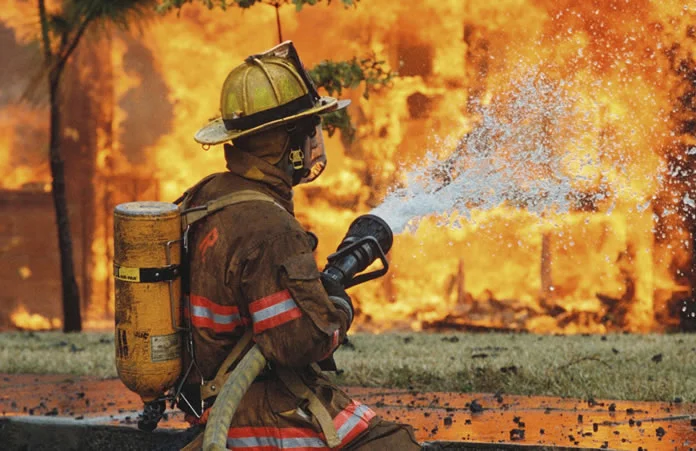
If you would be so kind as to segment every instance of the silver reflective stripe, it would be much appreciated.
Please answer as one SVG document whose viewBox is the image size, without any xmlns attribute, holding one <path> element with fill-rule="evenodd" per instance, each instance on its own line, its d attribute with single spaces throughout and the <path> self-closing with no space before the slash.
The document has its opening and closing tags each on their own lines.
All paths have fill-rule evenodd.
<svg viewBox="0 0 696 451">
<path fill-rule="evenodd" d="M 365 405 L 362 404 L 357 407 L 353 413 L 346 421 L 337 431 L 337 434 L 342 441 L 354 428 L 361 420 L 362 416 L 370 409 Z"/>
<path fill-rule="evenodd" d="M 221 324 L 230 324 L 241 321 L 241 318 L 239 314 L 234 314 L 226 315 L 216 314 L 209 309 L 205 307 L 199 306 L 192 306 L 192 316 L 193 316 L 211 319 L 214 323 Z"/>
<path fill-rule="evenodd" d="M 252 314 L 253 319 L 255 323 L 262 321 L 281 314 L 291 310 L 298 307 L 293 299 L 290 298 L 277 304 L 272 305 Z"/>
<path fill-rule="evenodd" d="M 309 448 L 328 449 L 325 443 L 319 438 L 304 437 L 300 438 L 270 437 L 244 437 L 240 438 L 227 438 L 227 447 L 232 449 L 241 448 L 270 447 L 274 447 L 280 449 L 305 448 Z"/>
</svg>

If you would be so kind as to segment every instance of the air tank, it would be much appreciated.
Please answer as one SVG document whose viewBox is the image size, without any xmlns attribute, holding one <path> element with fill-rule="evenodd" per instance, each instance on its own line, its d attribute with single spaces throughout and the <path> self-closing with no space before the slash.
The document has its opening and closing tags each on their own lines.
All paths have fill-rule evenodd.
<svg viewBox="0 0 696 451">
<path fill-rule="evenodd" d="M 177 205 L 164 202 L 143 201 L 120 204 L 114 209 L 114 267 L 115 289 L 115 337 L 116 365 L 120 379 L 130 390 L 138 394 L 146 404 L 163 396 L 175 383 L 182 370 L 182 345 L 180 299 L 181 230 L 180 213 Z"/>
</svg>

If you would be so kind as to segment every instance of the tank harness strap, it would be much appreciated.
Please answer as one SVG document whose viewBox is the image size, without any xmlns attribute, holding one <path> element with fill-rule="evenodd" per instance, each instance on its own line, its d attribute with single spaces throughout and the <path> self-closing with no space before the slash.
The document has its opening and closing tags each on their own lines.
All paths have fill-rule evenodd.
<svg viewBox="0 0 696 451">
<path fill-rule="evenodd" d="M 282 381 L 293 395 L 308 402 L 308 408 L 317 420 L 324 435 L 329 448 L 336 448 L 340 445 L 341 440 L 338 436 L 333 420 L 327 409 L 319 399 L 292 369 L 283 367 L 276 367 L 275 370 Z"/>
<path fill-rule="evenodd" d="M 182 226 L 184 230 L 189 226 L 202 219 L 228 206 L 239 203 L 253 201 L 263 201 L 270 202 L 285 210 L 282 206 L 278 204 L 268 195 L 252 190 L 242 190 L 230 193 L 208 202 L 203 206 L 187 209 L 182 212 Z"/>
<path fill-rule="evenodd" d="M 184 210 L 190 208 L 190 203 L 194 195 L 207 183 L 215 177 L 223 173 L 214 173 L 207 176 L 198 182 L 194 185 L 188 188 L 178 199 L 173 202 L 178 205 L 181 204 L 181 209 Z"/>
<path fill-rule="evenodd" d="M 202 385 L 200 389 L 201 395 L 201 399 L 205 400 L 213 396 L 217 396 L 220 390 L 224 384 L 228 376 L 228 372 L 231 366 L 241 358 L 251 342 L 253 334 L 253 329 L 249 327 L 233 348 L 227 357 L 223 362 L 219 368 L 214 379 L 208 381 Z"/>
</svg>

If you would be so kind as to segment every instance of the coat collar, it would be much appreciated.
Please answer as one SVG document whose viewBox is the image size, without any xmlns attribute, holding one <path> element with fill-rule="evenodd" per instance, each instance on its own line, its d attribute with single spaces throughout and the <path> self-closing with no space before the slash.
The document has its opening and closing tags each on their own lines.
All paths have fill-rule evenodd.
<svg viewBox="0 0 696 451">
<path fill-rule="evenodd" d="M 244 180 L 248 189 L 255 189 L 269 194 L 282 206 L 292 214 L 294 210 L 292 184 L 290 177 L 280 169 L 264 160 L 247 152 L 232 148 L 226 144 L 225 151 L 227 162 L 227 168 L 229 172 L 238 176 Z"/>
</svg>

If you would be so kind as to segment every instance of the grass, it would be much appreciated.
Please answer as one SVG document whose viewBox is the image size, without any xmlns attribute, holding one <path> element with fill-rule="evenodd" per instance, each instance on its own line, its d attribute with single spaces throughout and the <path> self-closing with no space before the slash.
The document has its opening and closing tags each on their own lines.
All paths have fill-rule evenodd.
<svg viewBox="0 0 696 451">
<path fill-rule="evenodd" d="M 651 400 L 696 402 L 696 335 L 663 335 L 543 336 L 527 334 L 470 334 L 394 333 L 375 335 L 361 333 L 351 336 L 349 345 L 343 346 L 336 354 L 336 360 L 343 372 L 336 377 L 336 382 L 345 385 L 404 388 L 425 391 L 496 392 L 508 394 L 535 395 L 626 400 Z M 77 334 L 15 332 L 0 334 L 0 373 L 57 373 L 94 376 L 107 378 L 116 376 L 113 354 L 113 335 L 90 333 Z"/>
<path fill-rule="evenodd" d="M 0 373 L 64 374 L 83 375 L 104 378 L 117 377 L 114 356 L 114 339 L 113 334 L 101 333 L 92 333 L 66 334 L 58 332 L 7 332 L 0 334 Z"/>
<path fill-rule="evenodd" d="M 411 334 L 358 335 L 351 338 L 355 350 L 345 347 L 337 354 L 337 364 L 346 371 L 337 378 L 339 383 L 349 385 L 384 386 L 442 391 L 481 392 L 496 392 L 525 395 L 548 395 L 564 397 L 671 401 L 678 397 L 687 402 L 696 402 L 696 335 L 673 335 L 543 336 L 527 334 Z"/>
</svg>

